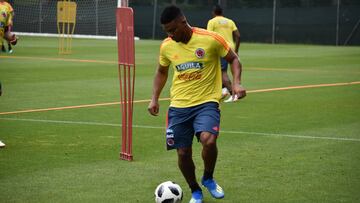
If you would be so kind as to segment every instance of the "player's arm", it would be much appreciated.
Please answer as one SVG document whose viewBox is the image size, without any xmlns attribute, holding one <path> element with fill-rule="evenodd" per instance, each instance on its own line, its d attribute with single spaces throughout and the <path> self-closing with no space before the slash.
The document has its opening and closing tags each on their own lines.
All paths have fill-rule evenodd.
<svg viewBox="0 0 360 203">
<path fill-rule="evenodd" d="M 225 58 L 231 65 L 231 70 L 233 78 L 232 87 L 233 96 L 235 96 L 236 95 L 238 99 L 240 99 L 246 96 L 246 90 L 242 87 L 241 83 L 242 65 L 236 53 L 235 53 L 231 48 L 225 57 Z"/>
<path fill-rule="evenodd" d="M 148 108 L 149 113 L 154 116 L 157 116 L 159 112 L 159 98 L 162 90 L 166 83 L 168 76 L 169 66 L 163 66 L 159 64 L 154 78 L 153 85 L 153 89 L 152 98 Z"/>
<path fill-rule="evenodd" d="M 211 31 L 215 30 L 213 28 L 213 22 L 212 24 L 210 20 L 209 19 L 207 26 L 207 30 Z"/>
<path fill-rule="evenodd" d="M 239 50 L 240 44 L 240 34 L 239 30 L 234 30 L 232 33 L 235 44 L 235 53 L 237 54 Z"/>
<path fill-rule="evenodd" d="M 9 16 L 8 18 L 7 25 L 9 28 L 10 30 L 13 25 L 13 20 L 15 13 L 13 7 L 8 3 L 7 2 L 8 10 L 8 16 Z"/>
<path fill-rule="evenodd" d="M 8 19 L 8 23 L 7 23 L 9 27 L 12 27 L 13 26 L 13 22 L 14 12 L 10 12 L 9 18 Z"/>
<path fill-rule="evenodd" d="M 13 20 L 14 12 L 12 11 L 8 13 L 9 16 L 7 21 L 5 25 L 5 32 L 11 33 L 12 32 Z"/>
</svg>

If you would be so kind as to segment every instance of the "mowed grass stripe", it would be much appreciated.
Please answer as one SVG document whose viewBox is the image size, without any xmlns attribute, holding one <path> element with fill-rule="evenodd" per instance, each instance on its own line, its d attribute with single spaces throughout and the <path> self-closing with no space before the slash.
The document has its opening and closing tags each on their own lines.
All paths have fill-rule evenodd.
<svg viewBox="0 0 360 203">
<path fill-rule="evenodd" d="M 32 109 L 16 111 L 6 112 L 0 112 L 0 116 L 1 115 L 17 114 L 22 113 L 40 112 L 47 111 L 59 110 L 74 109 L 81 108 L 94 107 L 103 106 L 116 105 L 122 103 L 120 102 L 110 102 L 106 103 L 88 104 L 71 106 L 57 107 L 48 108 L 36 109 Z M 246 92 L 248 93 L 258 93 L 263 92 L 280 91 L 298 89 L 316 88 L 323 87 L 343 86 L 360 84 L 360 81 L 357 81 L 353 82 L 347 82 L 339 83 L 325 84 L 309 85 L 297 86 L 293 86 L 276 88 L 272 88 L 255 90 L 250 90 Z M 137 100 L 133 102 L 135 103 L 139 103 L 150 102 L 150 99 L 146 99 L 144 100 Z M 165 101 L 171 99 L 169 98 L 161 98 L 158 100 L 163 101 Z"/>
<path fill-rule="evenodd" d="M 316 136 L 302 135 L 284 134 L 278 133 L 256 132 L 243 131 L 225 130 L 221 130 L 221 133 L 236 134 L 241 134 L 256 135 L 263 136 L 284 137 L 294 138 L 307 139 L 319 139 L 328 140 L 345 141 L 349 141 L 360 142 L 360 139 L 354 138 L 343 138 L 327 136 L 322 137 Z M 123 126 L 121 124 L 111 123 L 96 122 L 82 121 L 73 121 L 55 120 L 33 119 L 11 118 L 0 118 L 0 120 L 16 121 L 35 122 L 49 123 L 66 124 L 85 125 L 104 126 L 119 127 Z M 134 128 L 155 129 L 159 129 L 164 130 L 165 126 L 158 126 L 138 125 L 134 124 L 133 126 Z"/>
<path fill-rule="evenodd" d="M 26 56 L 0 56 L 0 60 L 2 58 L 16 59 L 25 60 L 33 60 L 56 61 L 69 62 L 88 63 L 109 64 L 118 64 L 118 62 L 116 61 L 99 60 L 87 59 L 79 59 L 59 58 L 44 57 Z M 273 68 L 253 67 L 247 67 L 243 69 L 245 70 L 256 71 L 275 71 L 296 72 L 339 72 L 343 73 L 346 72 L 354 74 L 360 74 L 360 72 L 356 72 L 350 71 L 352 72 L 342 70 L 337 71 L 323 70 L 309 69 L 289 68 Z M 137 65 L 140 62 L 136 62 Z"/>
<path fill-rule="evenodd" d="M 18 59 L 35 60 L 39 60 L 54 61 L 71 62 L 88 63 L 92 63 L 109 64 L 117 64 L 117 61 L 96 60 L 86 59 L 77 59 L 59 58 L 55 58 L 41 57 L 23 56 L 0 56 L 0 58 L 5 58 Z"/>
</svg>

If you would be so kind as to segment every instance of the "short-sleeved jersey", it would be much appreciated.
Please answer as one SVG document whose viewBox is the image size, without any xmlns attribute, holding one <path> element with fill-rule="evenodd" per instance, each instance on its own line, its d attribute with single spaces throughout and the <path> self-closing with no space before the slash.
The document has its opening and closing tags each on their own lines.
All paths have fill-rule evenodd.
<svg viewBox="0 0 360 203">
<path fill-rule="evenodd" d="M 170 93 L 171 101 L 170 106 L 180 108 L 193 106 L 212 101 L 215 102 L 219 102 L 221 95 L 222 80 L 221 76 L 220 57 L 226 56 L 230 49 L 229 45 L 219 34 L 198 28 L 193 28 L 193 32 L 191 38 L 187 44 L 176 42 L 170 38 L 166 38 L 162 43 L 160 49 L 159 63 L 163 66 L 169 66 L 173 67 L 174 71 Z"/>
<path fill-rule="evenodd" d="M 6 26 L 7 26 L 12 23 L 13 11 L 14 11 L 11 5 L 7 2 L 0 2 L 0 22 L 4 23 L 5 25 Z"/>
<path fill-rule="evenodd" d="M 236 25 L 232 20 L 222 16 L 217 16 L 208 21 L 207 30 L 213 31 L 220 34 L 230 45 L 232 49 L 235 49 L 235 46 L 233 38 L 233 31 L 235 31 L 238 29 Z"/>
<path fill-rule="evenodd" d="M 13 8 L 12 7 L 9 3 L 5 2 L 0 2 L 0 37 L 3 37 L 4 35 L 5 27 L 12 23 Z"/>
</svg>

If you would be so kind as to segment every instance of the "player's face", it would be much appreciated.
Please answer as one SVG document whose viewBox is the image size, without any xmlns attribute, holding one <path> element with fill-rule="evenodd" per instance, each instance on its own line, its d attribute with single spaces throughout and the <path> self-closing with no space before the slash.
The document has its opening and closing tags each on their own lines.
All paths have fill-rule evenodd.
<svg viewBox="0 0 360 203">
<path fill-rule="evenodd" d="M 171 38 L 175 41 L 178 42 L 186 42 L 187 35 L 186 30 L 187 22 L 185 17 L 184 16 L 180 16 L 182 17 L 179 17 L 169 23 L 163 25 L 163 28 L 164 30 L 168 35 Z"/>
</svg>

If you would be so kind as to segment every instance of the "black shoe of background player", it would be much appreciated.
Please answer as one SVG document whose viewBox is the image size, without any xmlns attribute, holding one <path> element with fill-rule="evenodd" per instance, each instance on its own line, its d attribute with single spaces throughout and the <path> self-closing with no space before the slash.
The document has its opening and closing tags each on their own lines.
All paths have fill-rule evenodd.
<svg viewBox="0 0 360 203">
<path fill-rule="evenodd" d="M 1 47 L 1 51 L 4 52 L 6 52 L 5 46 L 3 44 Z"/>
</svg>

